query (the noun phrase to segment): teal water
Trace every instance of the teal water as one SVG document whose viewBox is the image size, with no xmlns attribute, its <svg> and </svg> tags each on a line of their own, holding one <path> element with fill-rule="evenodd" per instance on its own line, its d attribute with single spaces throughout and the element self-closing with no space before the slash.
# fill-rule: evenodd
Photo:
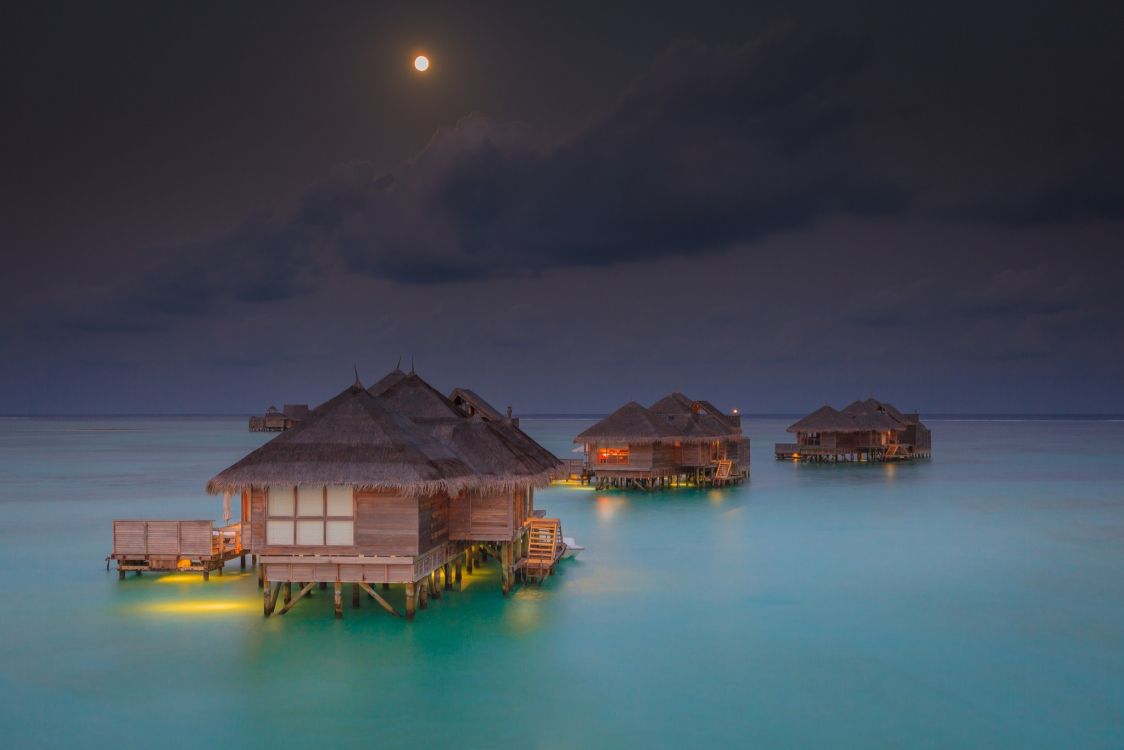
<svg viewBox="0 0 1124 750">
<path fill-rule="evenodd" d="M 1080 421 L 934 421 L 934 460 L 899 466 L 797 466 L 771 460 L 771 443 L 785 437 L 781 419 L 752 419 L 753 481 L 735 489 L 634 494 L 553 487 L 535 499 L 588 549 L 540 588 L 528 587 L 503 600 L 494 568 L 485 569 L 407 624 L 368 604 L 333 620 L 330 595 L 303 601 L 288 615 L 264 620 L 254 576 L 231 567 L 222 579 L 149 575 L 120 582 L 104 568 L 113 517 L 219 518 L 221 502 L 201 490 L 207 478 L 264 440 L 233 418 L 0 419 L 0 569 L 5 572 L 0 618 L 0 737 L 4 747 L 506 747 L 559 748 L 728 746 L 774 748 L 1124 748 L 1124 423 Z M 561 455 L 569 455 L 570 440 L 589 420 L 525 420 L 523 427 Z"/>
</svg>

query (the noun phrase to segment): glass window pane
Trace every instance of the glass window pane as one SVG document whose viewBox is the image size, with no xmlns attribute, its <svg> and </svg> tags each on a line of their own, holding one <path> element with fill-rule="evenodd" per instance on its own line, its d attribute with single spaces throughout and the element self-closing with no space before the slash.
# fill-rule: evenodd
<svg viewBox="0 0 1124 750">
<path fill-rule="evenodd" d="M 349 546 L 354 544 L 354 522 L 350 521 L 326 521 L 326 544 L 331 545 L 347 545 Z"/>
<path fill-rule="evenodd" d="M 299 545 L 324 545 L 324 525 L 323 521 L 317 520 L 302 520 L 297 522 L 296 535 L 296 543 Z"/>
<path fill-rule="evenodd" d="M 289 545 L 293 544 L 294 536 L 294 526 L 292 521 L 287 521 L 267 520 L 266 529 L 267 544 L 276 545 Z"/>
<path fill-rule="evenodd" d="M 299 486 L 297 489 L 297 516 L 312 516 L 323 517 L 323 486 Z"/>
<path fill-rule="evenodd" d="M 291 487 L 270 487 L 268 491 L 268 515 L 273 516 L 293 516 L 293 491 Z"/>
<path fill-rule="evenodd" d="M 337 517 L 353 517 L 352 502 L 352 488 L 349 486 L 328 486 L 327 491 L 327 515 Z"/>
</svg>

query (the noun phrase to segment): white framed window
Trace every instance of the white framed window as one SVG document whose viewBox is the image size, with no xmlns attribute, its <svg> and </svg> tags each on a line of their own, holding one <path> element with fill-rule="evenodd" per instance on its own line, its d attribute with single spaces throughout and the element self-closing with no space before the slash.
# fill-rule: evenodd
<svg viewBox="0 0 1124 750">
<path fill-rule="evenodd" d="M 318 546 L 350 546 L 354 544 L 355 505 L 353 489 L 349 486 L 312 486 L 306 485 L 293 488 L 270 488 L 269 493 L 266 535 L 267 544 L 275 545 Z"/>
<path fill-rule="evenodd" d="M 267 544 L 274 545 L 292 545 L 294 542 L 294 523 L 292 519 L 279 520 L 275 519 L 267 519 L 266 526 L 266 534 Z"/>
</svg>

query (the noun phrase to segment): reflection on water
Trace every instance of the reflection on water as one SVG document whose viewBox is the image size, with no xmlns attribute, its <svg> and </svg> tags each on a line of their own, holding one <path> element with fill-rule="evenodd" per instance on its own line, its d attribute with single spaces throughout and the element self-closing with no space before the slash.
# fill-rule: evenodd
<svg viewBox="0 0 1124 750">
<path fill-rule="evenodd" d="M 1120 718 L 1124 710 L 1124 575 L 1124 423 L 934 422 L 936 458 L 903 465 L 800 465 L 772 460 L 771 441 L 785 438 L 786 421 L 745 418 L 754 445 L 753 480 L 740 487 L 631 492 L 565 485 L 539 493 L 535 501 L 586 549 L 543 583 L 502 596 L 494 561 L 477 570 L 408 625 L 365 597 L 357 610 L 345 591 L 343 620 L 334 619 L 332 591 L 316 591 L 283 617 L 263 618 L 255 573 L 232 567 L 223 577 L 184 573 L 118 578 L 103 568 L 113 517 L 219 518 L 222 502 L 202 494 L 205 479 L 272 436 L 246 432 L 244 419 L 9 420 L 0 422 L 0 565 L 10 572 L 0 630 L 0 724 L 7 747 L 178 745 L 457 747 L 503 746 L 600 748 L 633 746 L 1058 748 L 1124 746 Z M 588 422 L 524 420 L 523 426 L 561 456 Z M 384 594 L 401 611 L 405 595 L 397 586 Z"/>
</svg>

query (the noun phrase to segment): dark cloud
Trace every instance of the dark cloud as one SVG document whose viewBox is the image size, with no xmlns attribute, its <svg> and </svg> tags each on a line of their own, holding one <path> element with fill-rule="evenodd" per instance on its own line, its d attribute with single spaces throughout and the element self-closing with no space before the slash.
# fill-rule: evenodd
<svg viewBox="0 0 1124 750">
<path fill-rule="evenodd" d="M 316 272 L 333 263 L 379 279 L 424 284 L 523 274 L 568 266 L 600 266 L 667 256 L 709 253 L 809 224 L 833 212 L 872 214 L 902 210 L 910 194 L 852 159 L 847 147 L 856 137 L 856 116 L 846 90 L 870 59 L 870 44 L 858 38 L 778 28 L 741 47 L 674 44 L 611 110 L 562 143 L 541 144 L 530 128 L 473 115 L 438 133 L 417 157 L 392 174 L 377 176 L 369 165 L 357 164 L 307 190 L 289 215 L 252 218 L 236 229 L 212 240 L 158 252 L 164 259 L 136 289 L 119 290 L 103 309 L 81 311 L 83 329 L 127 329 L 138 316 L 170 317 L 206 313 L 226 301 L 264 302 L 288 299 L 308 289 Z"/>
</svg>

